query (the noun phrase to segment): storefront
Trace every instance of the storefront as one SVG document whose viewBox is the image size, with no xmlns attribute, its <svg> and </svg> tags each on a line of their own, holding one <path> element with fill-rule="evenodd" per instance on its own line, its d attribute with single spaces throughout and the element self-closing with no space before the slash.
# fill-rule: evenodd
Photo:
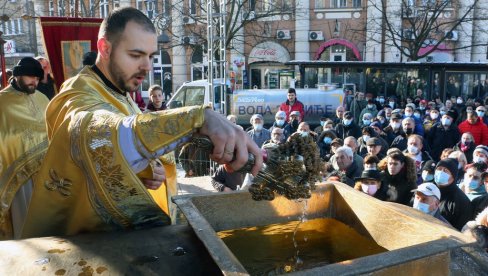
<svg viewBox="0 0 488 276">
<path fill-rule="evenodd" d="M 290 61 L 290 55 L 287 49 L 277 43 L 268 41 L 259 44 L 254 47 L 251 52 L 248 60 L 250 75 L 250 88 L 263 89 L 271 89 L 278 88 L 287 89 L 294 78 L 294 73 L 291 67 L 285 65 L 284 63 Z"/>
</svg>

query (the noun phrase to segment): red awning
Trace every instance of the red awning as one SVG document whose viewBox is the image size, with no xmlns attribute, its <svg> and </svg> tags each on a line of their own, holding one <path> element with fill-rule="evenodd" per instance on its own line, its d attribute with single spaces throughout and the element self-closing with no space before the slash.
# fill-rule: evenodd
<svg viewBox="0 0 488 276">
<path fill-rule="evenodd" d="M 315 55 L 315 60 L 318 60 L 325 49 L 333 45 L 342 45 L 352 50 L 358 61 L 362 61 L 362 59 L 359 51 L 355 44 L 345 39 L 330 39 L 322 44 L 318 50 Z"/>
</svg>

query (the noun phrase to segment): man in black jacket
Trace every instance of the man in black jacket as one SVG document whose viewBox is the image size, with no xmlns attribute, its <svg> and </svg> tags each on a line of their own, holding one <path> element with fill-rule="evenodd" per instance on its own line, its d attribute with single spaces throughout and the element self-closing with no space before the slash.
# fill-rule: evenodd
<svg viewBox="0 0 488 276">
<path fill-rule="evenodd" d="M 458 160 L 451 158 L 445 158 L 447 159 L 440 160 L 436 167 L 434 178 L 435 182 L 438 186 L 441 192 L 441 200 L 439 208 L 442 216 L 453 226 L 460 231 L 466 223 L 472 218 L 472 208 L 471 203 L 467 196 L 462 192 L 456 184 L 456 182 L 458 171 Z"/>
<path fill-rule="evenodd" d="M 342 122 L 336 125 L 336 128 L 335 128 L 337 135 L 338 138 L 344 139 L 349 136 L 354 136 L 357 140 L 362 134 L 360 127 L 354 122 L 354 119 L 352 113 L 348 111 L 344 113 Z"/>
<path fill-rule="evenodd" d="M 428 143 L 431 148 L 431 155 L 436 162 L 439 161 L 442 151 L 446 148 L 451 148 L 455 146 L 459 141 L 461 137 L 458 128 L 454 124 L 454 111 L 450 110 L 441 117 L 441 122 L 433 126 L 430 131 L 427 137 Z"/>
</svg>

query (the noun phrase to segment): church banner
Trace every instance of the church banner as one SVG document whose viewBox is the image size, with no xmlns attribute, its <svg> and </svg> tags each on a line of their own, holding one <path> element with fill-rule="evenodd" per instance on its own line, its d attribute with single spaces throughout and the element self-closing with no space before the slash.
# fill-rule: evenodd
<svg viewBox="0 0 488 276">
<path fill-rule="evenodd" d="M 43 41 L 48 60 L 50 61 L 56 85 L 58 89 L 65 80 L 75 75 L 82 69 L 82 58 L 84 53 L 91 51 L 97 51 L 96 43 L 99 29 L 102 19 L 100 18 L 81 18 L 59 17 L 39 17 L 39 19 L 42 31 Z"/>
</svg>

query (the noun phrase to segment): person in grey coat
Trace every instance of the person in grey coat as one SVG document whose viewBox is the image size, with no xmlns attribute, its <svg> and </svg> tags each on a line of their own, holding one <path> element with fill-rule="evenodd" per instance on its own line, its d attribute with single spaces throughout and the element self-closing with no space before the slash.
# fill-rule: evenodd
<svg viewBox="0 0 488 276">
<path fill-rule="evenodd" d="M 270 131 L 264 128 L 263 127 L 264 119 L 263 121 L 263 116 L 260 114 L 254 114 L 250 120 L 251 125 L 252 124 L 253 128 L 247 132 L 248 134 L 258 146 L 258 148 L 262 146 L 264 142 L 271 139 L 271 135 Z"/>
</svg>

